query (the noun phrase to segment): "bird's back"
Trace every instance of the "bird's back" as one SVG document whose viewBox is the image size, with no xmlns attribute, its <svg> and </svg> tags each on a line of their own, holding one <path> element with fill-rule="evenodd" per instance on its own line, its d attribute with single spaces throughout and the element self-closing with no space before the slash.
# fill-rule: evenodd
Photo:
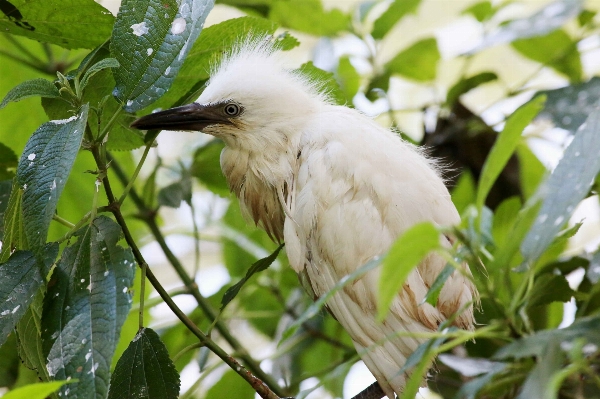
<svg viewBox="0 0 600 399">
<path fill-rule="evenodd" d="M 414 224 L 428 220 L 437 225 L 452 225 L 458 223 L 460 219 L 434 163 L 413 146 L 401 140 L 397 134 L 381 127 L 359 112 L 342 107 L 328 106 L 307 125 L 299 142 L 298 162 L 294 185 L 295 194 L 288 205 L 290 217 L 286 218 L 284 234 L 290 262 L 297 272 L 306 274 L 315 294 L 319 296 L 330 290 L 337 281 L 378 255 L 385 254 L 396 238 Z M 394 300 L 390 315 L 382 325 L 375 321 L 379 270 L 374 270 L 341 291 L 328 303 L 328 307 L 350 334 L 363 358 L 388 395 L 401 392 L 406 377 L 398 374 L 406 359 L 423 340 L 393 335 L 397 332 L 422 332 L 436 330 L 439 324 L 466 305 L 466 311 L 457 317 L 455 324 L 462 328 L 471 329 L 474 323 L 472 309 L 468 305 L 475 297 L 475 289 L 469 281 L 456 272 L 446 284 L 436 307 L 421 302 L 431 285 L 446 263 L 440 256 L 432 254 L 410 275 L 403 289 Z M 441 236 L 444 245 L 451 245 L 447 237 Z"/>
</svg>

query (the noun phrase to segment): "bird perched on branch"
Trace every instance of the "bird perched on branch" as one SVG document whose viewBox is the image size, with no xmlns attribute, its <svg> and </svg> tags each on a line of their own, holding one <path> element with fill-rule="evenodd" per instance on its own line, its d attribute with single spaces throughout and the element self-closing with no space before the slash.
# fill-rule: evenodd
<svg viewBox="0 0 600 399">
<path fill-rule="evenodd" d="M 460 219 L 441 178 L 438 165 L 416 147 L 403 141 L 397 133 L 384 128 L 356 110 L 333 104 L 326 94 L 320 93 L 319 85 L 297 72 L 286 69 L 281 57 L 269 40 L 261 40 L 243 42 L 213 70 L 208 85 L 195 103 L 143 116 L 131 125 L 139 129 L 157 129 L 202 131 L 221 139 L 227 144 L 221 155 L 221 167 L 231 189 L 239 199 L 243 210 L 276 241 L 285 241 L 288 260 L 314 298 L 324 295 L 342 278 L 377 256 L 385 254 L 395 239 L 414 224 L 428 220 L 437 225 L 455 225 Z M 447 262 L 440 256 L 431 253 L 411 274 L 394 300 L 387 318 L 381 323 L 376 320 L 376 302 L 379 270 L 373 270 L 335 294 L 327 303 L 328 309 L 349 333 L 358 352 L 389 398 L 402 392 L 408 375 L 399 373 L 407 358 L 425 339 L 394 335 L 398 331 L 419 333 L 436 331 L 440 323 L 462 310 L 455 318 L 453 324 L 464 329 L 472 329 L 474 324 L 472 303 L 477 294 L 470 280 L 456 271 L 446 282 L 435 307 L 421 301 Z M 442 244 L 451 246 L 451 238 L 441 235 Z"/>
</svg>

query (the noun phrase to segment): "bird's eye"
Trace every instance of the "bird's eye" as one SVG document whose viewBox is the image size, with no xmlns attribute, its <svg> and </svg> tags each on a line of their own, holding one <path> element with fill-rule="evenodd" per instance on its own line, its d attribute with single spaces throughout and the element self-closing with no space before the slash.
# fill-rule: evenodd
<svg viewBox="0 0 600 399">
<path fill-rule="evenodd" d="M 239 105 L 234 103 L 228 103 L 224 108 L 224 112 L 229 116 L 236 116 L 240 114 L 241 109 Z"/>
</svg>

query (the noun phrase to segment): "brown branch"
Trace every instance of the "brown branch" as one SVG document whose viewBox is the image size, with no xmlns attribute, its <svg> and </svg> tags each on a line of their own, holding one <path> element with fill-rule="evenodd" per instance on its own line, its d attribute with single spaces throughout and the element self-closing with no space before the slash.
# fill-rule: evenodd
<svg viewBox="0 0 600 399">
<path fill-rule="evenodd" d="M 385 397 L 387 395 L 383 391 L 378 382 L 376 381 L 351 399 L 380 399 Z"/>
</svg>

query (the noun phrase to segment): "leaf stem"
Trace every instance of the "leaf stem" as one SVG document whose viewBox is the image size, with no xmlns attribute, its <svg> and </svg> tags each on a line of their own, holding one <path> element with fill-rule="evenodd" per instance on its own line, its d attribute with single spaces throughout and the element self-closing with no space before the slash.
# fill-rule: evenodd
<svg viewBox="0 0 600 399">
<path fill-rule="evenodd" d="M 122 205 L 133 185 L 138 176 L 141 169 L 146 159 L 150 149 L 152 145 L 152 142 L 148 142 L 146 146 L 141 158 L 133 174 L 118 201 L 118 203 Z"/>
<path fill-rule="evenodd" d="M 144 324 L 144 313 L 145 287 L 147 271 L 148 268 L 146 263 L 143 263 L 141 266 L 142 271 L 141 280 L 140 296 L 139 313 L 139 327 L 140 331 L 143 328 Z"/>
<path fill-rule="evenodd" d="M 71 228 L 71 229 L 75 227 L 76 226 L 72 223 L 56 214 L 54 215 L 53 216 L 53 220 L 54 220 L 62 224 L 67 227 Z"/>
<path fill-rule="evenodd" d="M 117 118 L 121 115 L 122 111 L 122 107 L 119 106 L 111 117 L 110 119 L 103 129 L 99 134 L 97 140 L 97 142 L 102 143 L 114 124 Z"/>
</svg>

